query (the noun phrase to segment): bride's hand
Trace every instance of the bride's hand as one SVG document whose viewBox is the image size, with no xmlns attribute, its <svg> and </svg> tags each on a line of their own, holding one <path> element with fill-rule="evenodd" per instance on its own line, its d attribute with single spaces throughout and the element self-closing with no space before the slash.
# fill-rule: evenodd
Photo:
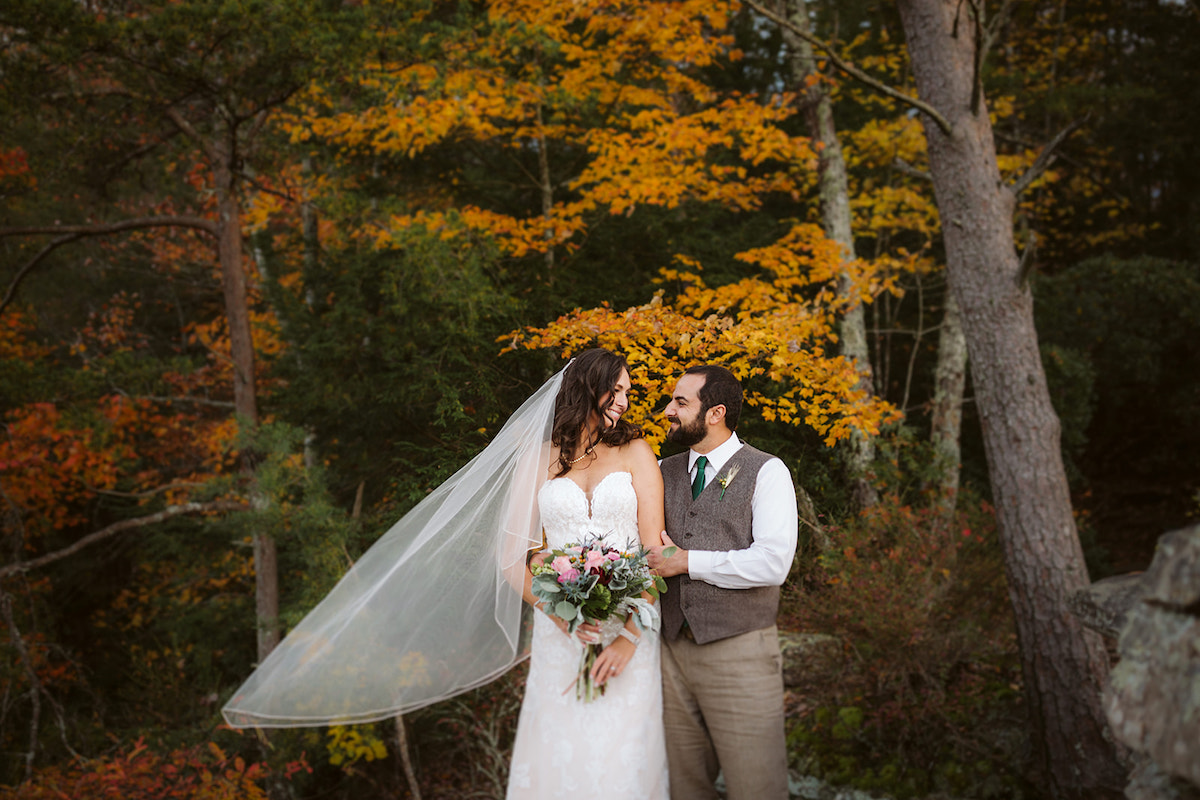
<svg viewBox="0 0 1200 800">
<path fill-rule="evenodd" d="M 601 685 L 621 674 L 636 652 L 636 645 L 623 637 L 618 637 L 598 654 L 590 673 L 595 685 Z"/>
<path fill-rule="evenodd" d="M 600 640 L 599 626 L 594 623 L 584 623 L 578 626 L 573 634 L 570 631 L 568 622 L 554 614 L 548 612 L 544 612 L 554 623 L 564 635 L 577 639 L 581 644 L 597 644 Z"/>
</svg>

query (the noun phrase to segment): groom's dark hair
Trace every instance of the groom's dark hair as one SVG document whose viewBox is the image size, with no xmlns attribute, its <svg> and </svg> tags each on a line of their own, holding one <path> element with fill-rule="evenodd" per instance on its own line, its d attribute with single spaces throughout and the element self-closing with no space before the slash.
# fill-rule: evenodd
<svg viewBox="0 0 1200 800">
<path fill-rule="evenodd" d="M 705 382 L 698 393 L 701 404 L 700 416 L 706 414 L 707 410 L 717 405 L 725 405 L 725 424 L 730 431 L 736 430 L 743 400 L 742 386 L 736 377 L 727 368 L 717 365 L 698 365 L 686 369 L 685 374 L 703 375 Z"/>
</svg>

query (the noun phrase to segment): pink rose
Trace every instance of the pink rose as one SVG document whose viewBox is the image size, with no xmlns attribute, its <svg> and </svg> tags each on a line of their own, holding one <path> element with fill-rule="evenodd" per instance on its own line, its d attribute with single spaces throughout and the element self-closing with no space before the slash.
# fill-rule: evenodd
<svg viewBox="0 0 1200 800">
<path fill-rule="evenodd" d="M 620 560 L 621 554 L 615 551 L 611 551 L 606 554 L 606 560 L 613 561 Z"/>
<path fill-rule="evenodd" d="M 571 568 L 559 574 L 557 579 L 560 584 L 563 584 L 577 580 L 580 576 L 579 570 Z"/>
<path fill-rule="evenodd" d="M 557 556 L 551 563 L 551 568 L 560 575 L 564 574 L 567 571 L 572 569 L 571 561 L 568 556 Z"/>
<path fill-rule="evenodd" d="M 586 556 L 584 564 L 584 569 L 589 571 L 593 569 L 599 569 L 605 561 L 604 554 L 597 550 L 590 550 Z"/>
</svg>

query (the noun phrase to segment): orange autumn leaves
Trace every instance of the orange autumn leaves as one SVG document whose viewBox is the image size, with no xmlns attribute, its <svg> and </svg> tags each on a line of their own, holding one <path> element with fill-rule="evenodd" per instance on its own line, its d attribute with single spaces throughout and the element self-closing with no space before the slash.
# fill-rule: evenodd
<svg viewBox="0 0 1200 800">
<path fill-rule="evenodd" d="M 509 347 L 554 348 L 565 356 L 597 344 L 624 353 L 630 364 L 633 382 L 640 390 L 631 403 L 630 420 L 643 426 L 654 444 L 662 442 L 666 432 L 660 412 L 677 377 L 689 366 L 699 363 L 719 363 L 729 368 L 747 387 L 747 401 L 765 420 L 812 427 L 830 446 L 856 430 L 877 434 L 882 425 L 899 417 L 897 409 L 858 388 L 858 375 L 852 362 L 832 353 L 837 316 L 847 303 L 881 290 L 874 273 L 860 262 L 844 264 L 835 247 L 815 226 L 800 225 L 776 246 L 743 253 L 740 258 L 764 267 L 764 275 L 716 288 L 706 287 L 694 261 L 680 258 L 680 269 L 663 269 L 660 280 L 682 286 L 672 299 L 662 290 L 647 304 L 621 311 L 606 306 L 569 313 L 544 327 L 515 332 Z M 841 273 L 848 269 L 854 290 L 840 295 L 833 288 Z"/>
<path fill-rule="evenodd" d="M 599 214 L 630 214 L 641 204 L 674 207 L 689 198 L 738 210 L 757 209 L 768 192 L 796 193 L 796 167 L 814 160 L 806 139 L 787 135 L 780 125 L 795 113 L 787 102 L 761 103 L 758 98 L 719 93 L 696 76 L 696 69 L 737 55 L 725 30 L 735 4 L 720 2 L 592 2 L 492 2 L 484 19 L 439 41 L 439 54 L 411 63 L 381 62 L 355 79 L 365 102 L 348 106 L 344 97 L 315 86 L 284 125 L 295 141 L 318 140 L 346 152 L 415 159 L 436 145 L 470 142 L 519 154 L 539 151 L 548 163 L 546 174 L 528 176 L 544 200 L 539 211 L 524 217 L 442 197 L 389 217 L 381 229 L 367 231 L 379 247 L 417 226 L 447 236 L 470 231 L 487 233 L 507 256 L 521 257 L 555 248 L 573 249 Z M 573 163 L 566 171 L 552 160 L 564 151 L 587 154 L 581 164 Z"/>
<path fill-rule="evenodd" d="M 164 397 L 134 396 L 117 386 L 90 403 L 36 401 L 16 407 L 5 416 L 5 436 L 0 438 L 0 480 L 9 508 L 20 515 L 29 552 L 42 549 L 41 540 L 72 528 L 92 528 L 96 522 L 95 502 L 106 493 L 114 497 L 141 498 L 138 502 L 180 502 L 188 497 L 188 489 L 233 467 L 231 448 L 237 425 L 225 408 L 165 401 Z M 70 351 L 81 362 L 80 381 L 107 381 L 111 360 L 135 355 L 146 343 L 133 324 L 138 305 L 136 298 L 118 294 L 79 330 Z M 50 351 L 33 340 L 33 322 L 15 310 L 0 316 L 0 361 L 26 361 L 50 356 Z M 204 388 L 196 384 L 205 372 L 184 374 L 170 373 L 159 377 L 181 396 L 211 388 L 221 393 L 220 371 L 215 375 L 218 385 Z M 177 486 L 157 494 L 153 492 L 169 485 Z"/>
<path fill-rule="evenodd" d="M 376 248 L 397 247 L 414 228 L 447 238 L 484 234 L 510 259 L 573 249 L 603 216 L 632 215 L 645 205 L 671 209 L 686 203 L 712 204 L 736 213 L 758 210 L 769 197 L 790 199 L 801 212 L 813 185 L 817 156 L 808 137 L 794 135 L 797 104 L 786 94 L 767 99 L 716 90 L 697 68 L 739 60 L 729 26 L 735 3 L 494 0 L 483 17 L 440 40 L 437 55 L 392 63 L 382 61 L 356 79 L 360 103 L 315 87 L 285 125 L 295 141 L 320 141 L 347 155 L 371 153 L 398 160 L 420 160 L 430 148 L 463 145 L 537 156 L 542 172 L 525 174 L 540 200 L 524 215 L 456 200 L 448 187 L 437 197 L 414 195 L 361 231 Z M 701 266 L 680 255 L 682 269 L 664 269 L 663 281 L 684 286 L 673 299 L 662 292 L 647 304 L 621 312 L 605 307 L 576 312 L 513 340 L 526 347 L 553 347 L 568 353 L 593 341 L 623 350 L 654 384 L 700 359 L 725 363 L 756 387 L 749 400 L 767 419 L 811 426 L 832 444 L 855 428 L 874 433 L 896 411 L 859 390 L 854 365 L 836 355 L 838 315 L 896 285 L 891 277 L 915 264 L 905 252 L 873 263 L 846 262 L 815 226 L 798 223 L 778 241 L 736 256 L 761 272 L 727 287 L 709 288 L 699 276 Z M 910 200 L 902 197 L 863 210 L 867 217 Z"/>
</svg>

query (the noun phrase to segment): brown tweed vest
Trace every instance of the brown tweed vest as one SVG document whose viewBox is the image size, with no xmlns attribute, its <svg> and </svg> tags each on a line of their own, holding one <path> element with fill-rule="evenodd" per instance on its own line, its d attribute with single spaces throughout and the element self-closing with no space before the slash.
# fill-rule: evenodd
<svg viewBox="0 0 1200 800">
<path fill-rule="evenodd" d="M 666 530 L 673 542 L 682 549 L 721 551 L 747 549 L 752 543 L 752 501 L 759 469 L 773 457 L 744 443 L 694 501 L 691 496 L 687 452 L 666 458 L 660 463 L 664 480 Z M 678 637 L 686 619 L 696 643 L 703 644 L 775 625 L 780 593 L 778 587 L 758 587 L 750 589 L 723 589 L 703 581 L 693 580 L 685 574 L 667 579 L 668 591 L 662 596 L 663 634 L 672 641 Z M 739 473 L 723 488 L 718 481 L 736 464 Z"/>
</svg>

